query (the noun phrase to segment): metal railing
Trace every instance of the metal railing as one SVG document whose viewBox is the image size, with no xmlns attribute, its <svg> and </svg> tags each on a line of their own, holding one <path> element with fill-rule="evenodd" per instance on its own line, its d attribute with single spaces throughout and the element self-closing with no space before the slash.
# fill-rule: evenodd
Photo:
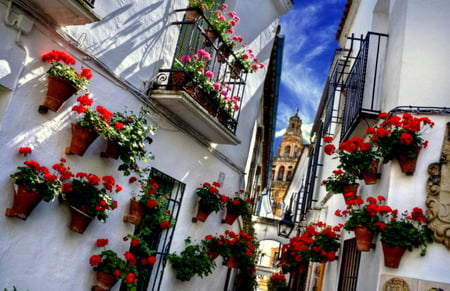
<svg viewBox="0 0 450 291">
<path fill-rule="evenodd" d="M 86 4 L 92 8 L 94 8 L 95 0 L 83 0 Z"/>
<path fill-rule="evenodd" d="M 248 72 L 240 71 L 234 66 L 233 62 L 237 57 L 232 50 L 214 29 L 206 16 L 202 11 L 192 8 L 174 10 L 178 13 L 185 13 L 195 10 L 199 15 L 193 20 L 188 20 L 185 15 L 182 21 L 173 22 L 172 25 L 180 25 L 180 33 L 175 54 L 170 67 L 160 69 L 154 84 L 154 89 L 183 90 L 189 94 L 199 105 L 208 110 L 209 114 L 216 119 L 229 130 L 233 133 L 235 133 L 240 113 L 240 110 L 224 110 L 223 103 L 217 96 L 211 97 L 184 67 L 180 69 L 176 64 L 182 56 L 186 55 L 193 56 L 200 48 L 206 51 L 211 55 L 211 59 L 208 63 L 208 70 L 215 74 L 211 81 L 222 85 L 228 87 L 228 92 L 227 96 L 235 96 L 238 101 L 237 106 L 241 108 L 246 82 Z M 218 39 L 213 39 L 209 33 L 210 30 L 214 31 Z M 229 56 L 226 55 L 226 51 L 230 52 Z"/>
<path fill-rule="evenodd" d="M 349 39 L 351 43 L 351 48 L 348 52 L 347 61 L 353 63 L 348 73 L 343 73 L 340 79 L 343 81 L 342 90 L 345 97 L 345 102 L 342 117 L 341 141 L 346 140 L 361 119 L 371 117 L 376 117 L 380 111 L 381 105 L 381 87 L 382 71 L 385 55 L 388 35 L 379 33 L 369 32 L 366 37 L 357 38 L 352 35 Z M 360 46 L 356 55 L 352 57 L 352 51 L 357 51 L 354 48 L 355 44 Z"/>
</svg>

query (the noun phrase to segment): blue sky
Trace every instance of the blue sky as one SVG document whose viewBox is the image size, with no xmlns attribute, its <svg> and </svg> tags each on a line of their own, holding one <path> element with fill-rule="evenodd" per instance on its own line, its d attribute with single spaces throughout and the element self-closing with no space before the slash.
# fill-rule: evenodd
<svg viewBox="0 0 450 291">
<path fill-rule="evenodd" d="M 309 135 L 329 69 L 335 50 L 338 46 L 335 36 L 347 0 L 294 0 L 294 6 L 287 14 L 282 16 L 280 21 L 281 33 L 285 35 L 285 42 L 282 73 L 276 127 L 276 138 L 274 149 L 276 151 L 282 136 L 288 124 L 289 117 L 293 116 L 298 108 L 300 117 L 303 122 L 302 130 L 304 140 L 309 143 Z"/>
</svg>

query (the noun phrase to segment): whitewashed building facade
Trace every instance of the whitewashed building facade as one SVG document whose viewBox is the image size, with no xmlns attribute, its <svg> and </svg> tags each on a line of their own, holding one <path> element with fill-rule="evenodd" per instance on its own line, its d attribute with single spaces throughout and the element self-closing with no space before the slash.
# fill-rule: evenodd
<svg viewBox="0 0 450 291">
<path fill-rule="evenodd" d="M 391 0 L 348 0 L 336 37 L 340 44 L 332 63 L 312 131 L 311 150 L 307 168 L 297 172 L 295 182 L 304 179 L 302 185 L 292 185 L 288 192 L 304 191 L 299 203 L 300 225 L 321 221 L 334 225 L 344 222 L 334 214 L 336 209 L 346 209 L 343 195 L 328 193 L 320 182 L 329 177 L 340 161 L 323 153 L 323 137 L 329 135 L 334 137 L 336 148 L 340 142 L 355 136 L 364 137 L 366 129 L 375 125 L 378 113 L 387 112 L 400 115 L 405 111 L 419 117 L 429 117 L 436 125 L 423 133 L 423 138 L 429 141 L 428 147 L 422 150 L 419 156 L 416 171 L 410 177 L 402 173 L 397 160 L 382 164 L 379 170 L 380 177 L 375 185 L 365 185 L 361 180 L 358 193 L 362 197 L 385 195 L 387 205 L 400 210 L 412 209 L 415 205 L 427 211 L 430 218 L 437 213 L 438 224 L 448 230 L 446 189 L 449 176 L 447 161 L 448 157 L 449 89 L 450 34 L 446 28 L 450 23 L 447 12 L 450 8 L 449 1 Z M 354 234 L 343 230 L 343 240 L 337 261 L 327 262 L 323 269 L 318 263 L 312 265 L 303 282 L 296 282 L 298 290 L 367 290 L 371 291 L 392 290 L 446 290 L 450 288 L 450 281 L 447 275 L 450 256 L 448 245 L 448 234 L 436 233 L 435 238 L 441 239 L 428 246 L 426 255 L 422 258 L 418 249 L 405 253 L 398 269 L 384 267 L 382 247 L 378 236 L 373 240 L 374 246 L 369 252 L 358 252 L 354 244 Z M 436 162 L 440 171 L 429 167 Z M 433 204 L 437 201 L 439 211 Z"/>
<path fill-rule="evenodd" d="M 191 222 L 196 210 L 195 189 L 205 182 L 221 181 L 221 193 L 231 196 L 237 191 L 246 187 L 250 166 L 248 155 L 253 146 L 265 78 L 273 44 L 278 32 L 279 16 L 288 12 L 293 3 L 289 0 L 244 1 L 238 0 L 225 1 L 241 18 L 236 30 L 266 67 L 248 75 L 239 88 L 242 101 L 238 115 L 233 116 L 232 126 L 219 122 L 184 94 L 167 88 L 167 79 L 176 51 L 182 47 L 181 32 L 187 24 L 183 22 L 188 0 L 152 1 L 86 1 L 68 0 L 42 1 L 0 0 L 0 35 L 2 44 L 0 50 L 0 143 L 3 149 L 0 154 L 2 162 L 0 184 L 2 191 L 0 203 L 5 209 L 11 207 L 13 198 L 13 180 L 9 177 L 23 161 L 23 157 L 17 154 L 18 147 L 29 147 L 33 149 L 32 158 L 48 166 L 65 157 L 71 169 L 105 175 L 112 175 L 124 189 L 117 197 L 119 207 L 111 213 L 105 224 L 93 220 L 82 236 L 67 229 L 71 211 L 56 201 L 49 203 L 40 202 L 26 221 L 6 216 L 0 216 L 0 288 L 35 291 L 44 290 L 89 290 L 95 281 L 95 274 L 89 264 L 89 257 L 96 252 L 95 243 L 97 238 L 108 238 L 110 247 L 121 253 L 129 247 L 123 244 L 122 237 L 133 232 L 133 225 L 123 222 L 122 218 L 128 211 L 129 198 L 138 190 L 117 168 L 120 161 L 99 157 L 105 146 L 104 139 L 97 139 L 82 157 L 64 154 L 71 137 L 70 125 L 75 119 L 72 107 L 76 102 L 76 96 L 71 97 L 58 112 L 39 113 L 38 108 L 43 103 L 47 86 L 46 75 L 49 65 L 41 60 L 41 55 L 52 50 L 64 51 L 75 57 L 77 70 L 82 66 L 92 69 L 93 76 L 88 87 L 96 102 L 115 112 L 127 110 L 137 112 L 142 107 L 149 108 L 148 122 L 158 129 L 151 134 L 152 143 L 145 146 L 155 157 L 147 163 L 155 175 L 171 184 L 174 202 L 173 214 L 178 221 L 163 243 L 164 251 L 179 252 L 184 248 L 184 239 L 189 236 L 198 241 L 208 234 L 221 234 L 226 228 L 238 232 L 242 226 L 242 221 L 231 226 L 221 223 L 223 212 L 211 215 L 205 223 Z M 218 262 L 213 274 L 204 278 L 195 277 L 186 283 L 177 280 L 170 264 L 162 264 L 163 258 L 159 256 L 146 290 L 232 290 L 234 272 Z M 202 48 L 198 34 L 197 39 L 188 41 L 188 47 Z M 119 290 L 119 283 L 112 290 Z"/>
</svg>

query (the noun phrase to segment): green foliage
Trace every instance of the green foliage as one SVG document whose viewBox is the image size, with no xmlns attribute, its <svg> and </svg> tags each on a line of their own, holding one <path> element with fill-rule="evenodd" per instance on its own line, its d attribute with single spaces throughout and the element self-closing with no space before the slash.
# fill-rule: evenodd
<svg viewBox="0 0 450 291">
<path fill-rule="evenodd" d="M 337 194 L 338 193 L 342 193 L 343 191 L 344 186 L 353 185 L 357 184 L 356 183 L 357 177 L 349 172 L 346 172 L 340 169 L 338 169 L 333 171 L 331 176 L 321 182 L 321 185 L 324 185 L 327 191 Z"/>
<path fill-rule="evenodd" d="M 424 256 L 426 253 L 426 248 L 428 244 L 433 242 L 433 233 L 426 223 L 422 208 L 414 207 L 410 214 L 406 209 L 399 217 L 396 209 L 384 217 L 385 225 L 381 227 L 381 236 L 380 240 L 390 246 L 399 246 L 411 251 L 415 248 L 421 248 L 420 256 Z"/>
<path fill-rule="evenodd" d="M 209 258 L 203 245 L 201 244 L 192 244 L 190 236 L 185 240 L 186 248 L 178 255 L 175 253 L 166 255 L 167 260 L 171 263 L 173 268 L 177 273 L 176 278 L 182 281 L 189 281 L 193 276 L 197 275 L 202 278 L 207 275 L 211 274 L 215 267 L 215 263 L 209 260 Z"/>
<path fill-rule="evenodd" d="M 120 158 L 123 163 L 119 166 L 119 170 L 124 172 L 125 175 L 130 175 L 130 170 L 139 171 L 139 168 L 137 164 L 138 160 L 145 162 L 149 159 L 153 159 L 153 155 L 145 149 L 145 141 L 151 141 L 148 135 L 151 131 L 155 131 L 156 127 L 149 125 L 146 116 L 149 112 L 145 108 L 141 108 L 141 111 L 137 115 L 132 112 L 115 112 L 111 117 L 110 122 L 111 126 L 104 129 L 102 133 L 107 139 L 116 142 L 120 148 Z"/>
</svg>

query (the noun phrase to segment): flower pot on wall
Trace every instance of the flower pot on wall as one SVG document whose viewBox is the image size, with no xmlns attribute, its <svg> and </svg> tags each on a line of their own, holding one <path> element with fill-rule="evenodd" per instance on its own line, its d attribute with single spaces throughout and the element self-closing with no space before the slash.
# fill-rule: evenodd
<svg viewBox="0 0 450 291">
<path fill-rule="evenodd" d="M 123 217 L 123 222 L 128 222 L 132 224 L 137 225 L 139 224 L 144 214 L 144 211 L 139 201 L 134 197 L 130 199 L 130 203 L 129 214 Z"/>
<path fill-rule="evenodd" d="M 219 50 L 216 54 L 216 58 L 219 63 L 225 63 L 227 59 L 228 59 L 231 54 L 231 53 L 230 49 L 224 44 L 222 44 L 219 46 Z"/>
<path fill-rule="evenodd" d="M 225 218 L 222 222 L 227 224 L 232 225 L 239 216 L 238 214 L 232 212 L 227 209 Z"/>
<path fill-rule="evenodd" d="M 5 212 L 5 216 L 12 217 L 16 217 L 25 221 L 32 211 L 39 203 L 42 199 L 42 196 L 40 192 L 35 190 L 29 190 L 24 187 L 25 186 L 15 185 L 16 188 L 14 192 L 13 204 L 12 208 L 7 208 Z"/>
<path fill-rule="evenodd" d="M 237 79 L 239 78 L 242 71 L 244 69 L 242 65 L 238 62 L 234 62 L 233 65 L 233 66 L 230 72 L 230 77 L 233 79 Z"/>
<path fill-rule="evenodd" d="M 208 248 L 207 253 L 208 257 L 210 261 L 214 261 L 219 255 L 219 253 L 211 250 L 209 249 Z"/>
<path fill-rule="evenodd" d="M 70 227 L 69 227 L 71 231 L 76 232 L 82 234 L 86 229 L 90 223 L 90 222 L 94 219 L 79 209 L 75 207 L 72 206 L 70 207 L 72 216 L 71 215 Z"/>
<path fill-rule="evenodd" d="M 116 141 L 108 140 L 107 141 L 107 146 L 104 152 L 101 153 L 101 157 L 107 158 L 118 159 L 123 149 Z"/>
<path fill-rule="evenodd" d="M 109 290 L 116 284 L 117 280 L 115 276 L 101 272 L 97 272 L 96 277 L 97 283 L 96 281 L 96 286 L 94 287 L 94 291 L 107 291 Z"/>
<path fill-rule="evenodd" d="M 65 153 L 68 154 L 75 154 L 81 156 L 83 156 L 88 147 L 92 144 L 99 135 L 96 131 L 86 128 L 80 127 L 79 125 L 72 123 L 71 127 L 72 131 L 72 136 L 70 146 L 66 148 Z"/>
<path fill-rule="evenodd" d="M 399 246 L 390 246 L 382 241 L 382 246 L 384 258 L 384 264 L 386 267 L 393 268 L 398 268 L 401 261 L 401 259 L 406 250 L 406 249 Z"/>
<path fill-rule="evenodd" d="M 199 221 L 204 222 L 205 222 L 208 217 L 212 212 L 212 211 L 205 210 L 199 203 L 198 207 L 196 217 L 193 218 L 192 221 L 195 222 Z"/>
<path fill-rule="evenodd" d="M 227 267 L 232 268 L 239 268 L 239 262 L 233 254 L 232 254 L 226 259 L 225 263 Z"/>
<path fill-rule="evenodd" d="M 370 165 L 370 170 L 363 171 L 362 173 L 362 177 L 364 181 L 365 184 L 368 185 L 377 184 L 378 172 L 379 159 L 376 159 L 372 161 Z"/>
<path fill-rule="evenodd" d="M 354 184 L 356 185 L 348 185 L 343 187 L 342 193 L 346 202 L 346 203 L 357 198 L 357 193 L 359 186 L 359 184 Z"/>
<path fill-rule="evenodd" d="M 369 251 L 371 247 L 372 237 L 373 239 L 373 234 L 368 230 L 366 226 L 360 225 L 362 226 L 357 226 L 354 230 L 356 240 L 357 244 L 357 249 L 360 251 Z"/>
<path fill-rule="evenodd" d="M 74 94 L 79 90 L 66 80 L 52 75 L 47 75 L 48 83 L 48 87 L 44 104 L 39 107 L 39 113 L 46 113 L 50 110 L 56 112 L 57 112 L 64 103 Z"/>
<path fill-rule="evenodd" d="M 415 150 L 416 155 L 415 156 L 414 158 L 411 158 L 405 155 L 400 155 L 399 154 L 398 159 L 401 169 L 401 171 L 407 175 L 408 176 L 410 176 L 414 174 L 417 162 L 418 157 L 421 149 L 421 147 L 417 147 Z"/>
</svg>

